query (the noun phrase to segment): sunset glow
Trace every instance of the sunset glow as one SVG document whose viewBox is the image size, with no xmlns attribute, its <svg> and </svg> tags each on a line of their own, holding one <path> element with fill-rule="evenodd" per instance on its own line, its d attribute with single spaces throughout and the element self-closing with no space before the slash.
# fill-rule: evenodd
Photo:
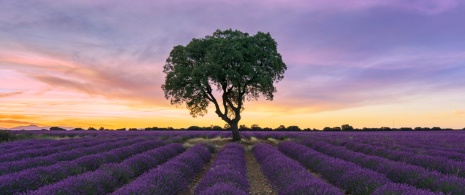
<svg viewBox="0 0 465 195">
<path fill-rule="evenodd" d="M 297 125 L 303 128 L 320 128 L 349 124 L 357 128 L 368 127 L 422 127 L 465 128 L 465 24 L 465 3 L 459 0 L 382 0 L 364 1 L 327 0 L 307 1 L 262 0 L 256 1 L 220 1 L 208 0 L 194 1 L 97 1 L 84 0 L 64 1 L 45 0 L 29 1 L 7 1 L 0 1 L 0 129 L 33 124 L 41 126 L 128 128 L 159 127 L 185 128 L 191 125 L 205 126 L 226 124 L 211 109 L 205 117 L 192 118 L 184 107 L 172 105 L 165 98 L 161 86 L 165 78 L 162 70 L 171 49 L 177 45 L 186 45 L 193 38 L 200 38 L 211 34 L 217 29 L 237 29 L 254 35 L 257 31 L 269 32 L 278 44 L 278 49 L 288 67 L 283 80 L 277 84 L 277 92 L 273 101 L 262 99 L 246 103 L 240 124 L 270 127 Z"/>
</svg>

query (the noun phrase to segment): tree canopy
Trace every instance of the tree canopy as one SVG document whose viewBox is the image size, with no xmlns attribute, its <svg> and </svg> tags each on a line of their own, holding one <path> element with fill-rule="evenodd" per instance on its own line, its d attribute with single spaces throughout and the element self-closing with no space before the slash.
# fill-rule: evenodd
<svg viewBox="0 0 465 195">
<path fill-rule="evenodd" d="M 208 112 L 207 108 L 212 102 L 215 107 L 215 112 L 219 117 L 230 125 L 233 132 L 233 140 L 240 140 L 238 130 L 238 123 L 241 118 L 240 114 L 244 109 L 244 101 L 257 100 L 260 96 L 268 100 L 273 100 L 274 94 L 277 90 L 274 84 L 284 79 L 284 73 L 287 68 L 277 50 L 277 44 L 269 33 L 259 32 L 252 36 L 241 31 L 228 29 L 224 31 L 218 30 L 211 35 L 198 39 L 194 39 L 185 46 L 181 45 L 175 46 L 167 59 L 163 71 L 166 75 L 165 82 L 162 86 L 166 98 L 170 100 L 171 104 L 185 104 L 192 117 L 203 116 Z M 215 97 L 215 90 L 221 93 L 221 97 Z"/>
</svg>

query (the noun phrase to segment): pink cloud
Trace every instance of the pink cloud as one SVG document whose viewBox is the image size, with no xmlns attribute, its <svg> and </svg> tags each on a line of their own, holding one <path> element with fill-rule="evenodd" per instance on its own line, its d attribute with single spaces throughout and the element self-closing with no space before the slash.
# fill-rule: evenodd
<svg viewBox="0 0 465 195">
<path fill-rule="evenodd" d="M 0 98 L 4 97 L 8 97 L 21 94 L 24 92 L 10 92 L 8 93 L 0 93 Z"/>
</svg>

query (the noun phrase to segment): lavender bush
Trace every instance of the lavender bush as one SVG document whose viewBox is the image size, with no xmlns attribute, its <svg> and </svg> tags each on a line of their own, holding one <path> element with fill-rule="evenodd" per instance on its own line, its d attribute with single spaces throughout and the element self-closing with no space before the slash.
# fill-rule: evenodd
<svg viewBox="0 0 465 195">
<path fill-rule="evenodd" d="M 446 158 L 441 156 L 432 156 L 417 154 L 411 152 L 395 150 L 392 150 L 382 147 L 359 143 L 350 142 L 345 145 L 348 149 L 358 152 L 361 152 L 366 154 L 379 156 L 385 158 L 392 160 L 406 162 L 410 164 L 421 166 L 428 169 L 435 170 L 445 174 L 456 175 L 456 176 L 465 177 L 465 162 L 459 162 L 452 160 Z"/>
<path fill-rule="evenodd" d="M 340 146 L 336 146 L 323 142 L 317 142 L 309 145 L 314 149 L 325 154 L 346 160 L 386 175 L 391 180 L 398 183 L 403 183 L 415 186 L 416 187 L 424 189 L 429 189 L 435 192 L 442 192 L 446 194 L 450 193 L 453 194 L 465 194 L 465 180 L 459 177 L 444 175 L 435 171 L 429 171 L 421 167 L 415 166 L 400 162 L 397 162 L 375 156 L 371 156 L 361 153 L 357 153 Z"/>
<path fill-rule="evenodd" d="M 434 193 L 428 190 L 421 190 L 405 184 L 391 183 L 389 183 L 379 188 L 371 194 L 374 195 L 439 195 L 444 193 Z"/>
<path fill-rule="evenodd" d="M 247 194 L 249 187 L 246 174 L 246 165 L 244 153 L 244 149 L 241 144 L 233 143 L 229 143 L 222 148 L 218 155 L 208 171 L 200 182 L 195 190 L 196 194 L 214 194 L 214 192 L 219 192 L 219 186 L 226 187 L 223 192 L 233 192 L 241 194 Z M 218 185 L 220 184 L 226 184 L 224 185 Z"/>
<path fill-rule="evenodd" d="M 105 165 L 94 171 L 70 177 L 54 184 L 43 187 L 35 191 L 28 193 L 32 195 L 53 194 L 99 194 L 110 193 L 120 185 L 127 183 L 131 178 L 136 177 L 148 169 L 155 167 L 176 155 L 184 151 L 184 149 L 181 144 L 170 144 L 168 145 L 138 154 L 131 157 L 118 164 Z M 143 164 L 147 166 L 139 166 L 137 161 L 149 162 Z"/>
<path fill-rule="evenodd" d="M 61 142 L 56 142 L 60 144 L 59 145 L 55 145 L 53 141 L 50 144 L 50 145 L 44 148 L 35 149 L 27 150 L 20 150 L 0 156 L 0 163 L 3 162 L 19 160 L 26 158 L 30 158 L 40 156 L 44 156 L 55 153 L 60 152 L 71 150 L 77 148 L 94 146 L 103 142 L 107 142 L 114 141 L 116 140 L 101 141 L 93 139 L 74 139 L 72 140 L 64 140 Z"/>
<path fill-rule="evenodd" d="M 322 195 L 326 194 L 328 195 L 345 194 L 339 189 L 334 187 L 323 181 L 312 176 L 305 168 L 295 161 L 287 157 L 272 146 L 268 144 L 256 144 L 253 148 L 253 152 L 255 157 L 261 166 L 261 169 L 266 177 L 274 187 L 278 189 L 279 193 L 283 195 L 288 194 L 318 194 Z"/>
<path fill-rule="evenodd" d="M 4 194 L 12 194 L 29 190 L 34 190 L 38 188 L 61 180 L 73 175 L 75 175 L 94 170 L 102 164 L 120 161 L 132 155 L 163 145 L 163 143 L 159 141 L 152 141 L 138 142 L 138 139 L 121 142 L 118 147 L 109 151 L 82 157 L 72 161 L 66 161 L 55 164 L 51 166 L 34 168 L 15 173 L 0 176 L 0 191 Z M 139 143 L 134 143 L 135 141 Z"/>
<path fill-rule="evenodd" d="M 49 166 L 61 161 L 68 161 L 76 159 L 90 154 L 94 154 L 112 149 L 120 144 L 129 143 L 135 143 L 143 140 L 138 139 L 134 140 L 120 140 L 116 142 L 112 143 L 105 142 L 89 147 L 83 147 L 75 150 L 59 152 L 51 155 L 32 158 L 28 158 L 17 161 L 13 161 L 0 163 L 0 175 L 4 175 L 10 173 L 18 172 L 22 170 L 42 166 Z"/>
<path fill-rule="evenodd" d="M 201 171 L 203 167 L 211 158 L 211 154 L 206 145 L 199 144 L 190 148 L 185 152 L 158 167 L 147 172 L 137 178 L 130 183 L 120 188 L 111 194 L 119 195 L 136 194 L 146 194 L 175 195 L 187 190 L 188 183 L 193 176 Z"/>
<path fill-rule="evenodd" d="M 379 187 L 392 182 L 384 175 L 361 167 L 355 164 L 339 159 L 325 155 L 305 146 L 290 141 L 280 143 L 278 149 L 285 154 L 296 160 L 308 168 L 320 174 L 330 182 L 341 188 L 346 190 L 346 193 L 353 194 L 370 194 Z"/>
<path fill-rule="evenodd" d="M 216 183 L 214 185 L 199 193 L 197 194 L 200 195 L 247 195 L 250 194 L 240 189 L 234 185 L 223 183 Z"/>
</svg>

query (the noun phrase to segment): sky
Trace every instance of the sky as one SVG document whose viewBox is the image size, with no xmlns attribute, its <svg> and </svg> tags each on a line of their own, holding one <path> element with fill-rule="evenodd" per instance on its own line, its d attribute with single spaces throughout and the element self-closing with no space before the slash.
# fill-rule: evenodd
<svg viewBox="0 0 465 195">
<path fill-rule="evenodd" d="M 271 127 L 297 125 L 302 128 L 318 128 L 339 126 L 349 124 L 357 128 L 368 127 L 422 127 L 465 128 L 465 43 L 465 3 L 460 0 L 317 0 L 310 1 L 268 0 L 245 1 L 213 0 L 183 1 L 178 0 L 136 1 L 106 0 L 57 1 L 53 0 L 2 0 L 0 4 L 0 127 L 9 128 L 24 125 L 109 128 L 176 127 L 225 125 L 211 107 L 207 116 L 192 118 L 185 107 L 172 105 L 165 98 L 161 86 L 164 82 L 165 76 L 162 70 L 171 49 L 177 45 L 186 45 L 194 38 L 201 38 L 212 34 L 215 30 L 236 29 L 251 34 L 268 31 L 278 44 L 278 50 L 288 68 L 282 81 L 276 84 L 277 90 L 273 102 L 262 99 L 245 103 L 240 124 Z"/>
</svg>

